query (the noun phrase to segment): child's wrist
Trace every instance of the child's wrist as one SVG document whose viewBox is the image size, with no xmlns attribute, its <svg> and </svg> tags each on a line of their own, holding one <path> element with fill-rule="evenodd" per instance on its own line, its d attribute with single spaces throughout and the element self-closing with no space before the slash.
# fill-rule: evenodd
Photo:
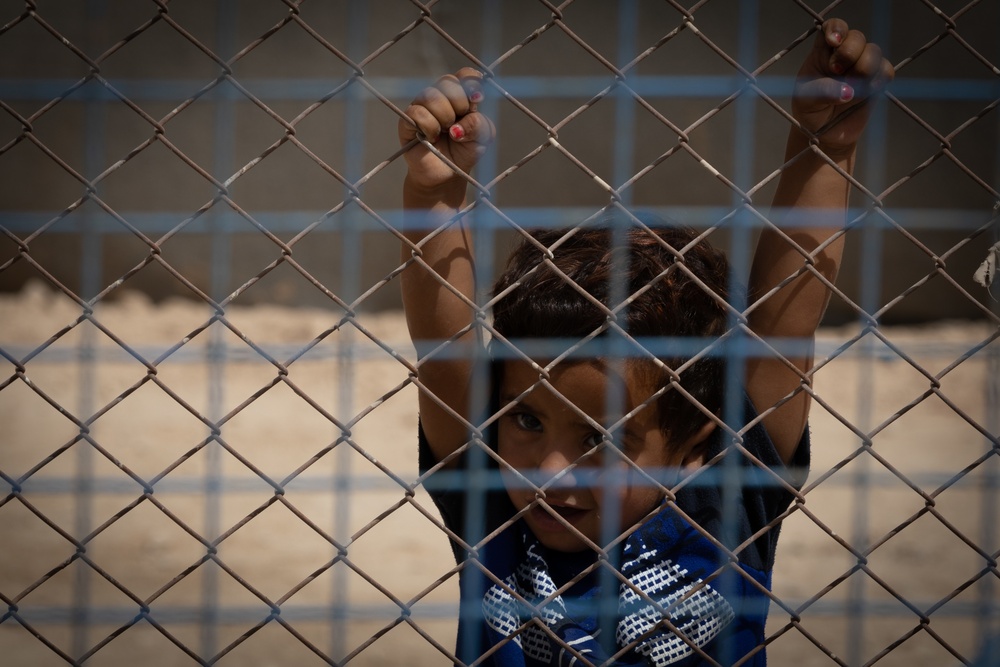
<svg viewBox="0 0 1000 667">
<path fill-rule="evenodd" d="M 831 145 L 818 141 L 815 148 L 841 168 L 849 169 L 853 164 L 857 148 L 857 142 L 843 145 Z M 810 139 L 800 131 L 793 128 L 789 135 L 786 153 L 786 160 L 791 158 L 808 149 L 810 145 Z"/>
<path fill-rule="evenodd" d="M 443 205 L 455 209 L 460 208 L 464 203 L 467 184 L 462 178 L 453 179 L 445 183 L 427 186 L 419 183 L 408 173 L 404 180 L 403 191 L 404 207 L 415 209 L 429 209 L 438 208 Z"/>
<path fill-rule="evenodd" d="M 853 164 L 856 152 L 857 144 L 852 144 L 848 146 L 824 146 L 821 142 L 818 147 L 824 154 L 840 167 L 845 168 Z"/>
</svg>

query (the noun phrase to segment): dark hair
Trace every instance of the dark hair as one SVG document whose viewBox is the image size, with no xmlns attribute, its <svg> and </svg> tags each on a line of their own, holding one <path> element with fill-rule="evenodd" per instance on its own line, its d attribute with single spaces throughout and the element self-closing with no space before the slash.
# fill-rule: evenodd
<svg viewBox="0 0 1000 667">
<path fill-rule="evenodd" d="M 546 230 L 532 234 L 533 242 L 524 238 L 514 251 L 494 287 L 493 327 L 506 339 L 563 338 L 573 340 L 585 338 L 607 324 L 610 310 L 615 310 L 624 299 L 632 299 L 614 320 L 633 338 L 673 337 L 717 338 L 727 332 L 728 264 L 725 256 L 687 227 L 628 223 L 615 239 L 614 225 L 623 223 L 612 218 L 594 226 L 572 230 Z M 724 357 L 709 353 L 684 370 L 679 384 L 710 413 L 721 410 L 725 369 Z M 670 389 L 659 398 L 660 427 L 670 443 L 682 443 L 706 422 L 706 417 L 683 393 Z M 629 369 L 640 370 L 653 387 L 664 387 L 671 382 L 670 373 L 632 356 Z M 676 369 L 694 354 L 659 358 L 671 369 Z M 605 307 L 597 306 L 582 291 Z M 599 335 L 606 338 L 610 328 Z"/>
</svg>

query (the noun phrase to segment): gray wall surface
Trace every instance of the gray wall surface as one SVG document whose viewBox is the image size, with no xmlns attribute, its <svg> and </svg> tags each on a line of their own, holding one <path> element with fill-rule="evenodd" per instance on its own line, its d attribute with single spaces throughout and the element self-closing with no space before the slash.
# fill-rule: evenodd
<svg viewBox="0 0 1000 667">
<path fill-rule="evenodd" d="M 678 145 L 678 135 L 651 111 L 686 131 L 692 150 L 745 192 L 780 167 L 788 121 L 750 89 L 723 104 L 747 83 L 730 61 L 756 71 L 813 27 L 813 17 L 796 2 L 713 0 L 696 7 L 690 22 L 667 2 L 576 1 L 565 6 L 558 22 L 544 3 L 529 0 L 500 2 L 441 0 L 423 22 L 418 5 L 407 1 L 302 2 L 293 15 L 284 2 L 217 0 L 150 2 L 53 0 L 0 3 L 0 8 L 0 259 L 0 290 L 16 290 L 32 278 L 58 282 L 84 299 L 115 298 L 122 288 L 142 290 L 156 299 L 202 292 L 220 300 L 244 286 L 234 303 L 282 303 L 339 308 L 329 294 L 367 310 L 399 307 L 397 282 L 379 283 L 399 265 L 398 243 L 378 220 L 398 224 L 403 161 L 379 166 L 397 151 L 396 115 L 372 90 L 400 108 L 438 75 L 481 60 L 513 101 L 488 85 L 484 110 L 496 120 L 499 138 L 476 175 L 486 183 L 547 142 L 556 126 L 559 144 L 604 181 L 617 187 L 673 149 L 673 153 L 620 194 L 623 201 L 699 227 L 722 225 L 712 238 L 728 246 L 727 225 L 740 197 Z M 994 240 L 1000 166 L 998 128 L 1000 2 L 937 2 L 948 19 L 920 1 L 890 2 L 843 2 L 835 12 L 880 42 L 899 70 L 890 101 L 879 103 L 858 161 L 856 176 L 882 208 L 849 233 L 849 251 L 839 284 L 847 296 L 888 323 L 983 316 L 992 298 L 970 278 Z M 490 200 L 519 224 L 574 224 L 608 203 L 608 192 L 574 162 L 550 146 L 495 185 Z M 787 109 L 790 82 L 809 43 L 802 43 L 759 73 L 759 87 Z M 644 104 L 622 92 L 591 100 L 616 81 L 607 64 L 622 67 L 646 52 L 625 78 Z M 857 320 L 855 308 L 834 296 L 827 322 Z M 774 186 L 772 181 L 753 192 L 752 206 L 765 212 Z M 501 229 L 492 247 L 502 257 L 512 235 Z M 855 192 L 854 216 L 872 206 L 871 197 Z M 367 176 L 354 202 L 344 184 Z M 481 224 L 500 220 L 483 213 Z"/>
</svg>

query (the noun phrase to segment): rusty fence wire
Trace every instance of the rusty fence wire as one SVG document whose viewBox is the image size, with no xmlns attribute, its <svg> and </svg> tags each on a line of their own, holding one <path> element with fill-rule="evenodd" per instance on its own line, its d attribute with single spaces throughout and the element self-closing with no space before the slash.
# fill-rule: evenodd
<svg viewBox="0 0 1000 667">
<path fill-rule="evenodd" d="M 394 126 L 406 103 L 437 75 L 470 64 L 486 73 L 484 111 L 495 119 L 501 141 L 483 160 L 470 187 L 483 283 L 494 274 L 493 261 L 523 229 L 577 224 L 608 208 L 652 210 L 691 224 L 727 250 L 737 271 L 747 267 L 746 239 L 768 223 L 767 201 L 779 174 L 792 75 L 823 17 L 844 16 L 886 47 L 898 78 L 875 109 L 860 157 L 846 233 L 853 244 L 817 351 L 812 475 L 784 516 L 766 646 L 775 664 L 995 664 L 1000 650 L 1000 321 L 994 296 L 972 277 L 1000 237 L 1000 53 L 995 36 L 1000 10 L 997 2 L 627 1 L 292 1 L 25 1 L 0 3 L 0 284 L 8 292 L 0 305 L 0 651 L 5 664 L 448 664 L 453 659 L 458 569 L 416 466 L 415 355 L 397 313 L 399 262 L 401 157 Z"/>
</svg>

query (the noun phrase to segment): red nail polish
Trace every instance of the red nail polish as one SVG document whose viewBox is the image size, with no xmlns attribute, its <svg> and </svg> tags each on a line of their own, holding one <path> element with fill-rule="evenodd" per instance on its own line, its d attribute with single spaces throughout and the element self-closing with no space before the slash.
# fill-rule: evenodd
<svg viewBox="0 0 1000 667">
<path fill-rule="evenodd" d="M 852 100 L 855 94 L 853 88 L 847 84 L 842 84 L 840 94 L 840 102 L 848 102 Z"/>
<path fill-rule="evenodd" d="M 449 133 L 452 139 L 458 141 L 465 137 L 465 132 L 461 125 L 455 124 L 449 129 Z"/>
<path fill-rule="evenodd" d="M 833 34 L 832 32 L 832 38 L 834 42 L 838 45 L 842 43 L 843 39 L 843 35 L 838 32 L 834 32 Z"/>
<path fill-rule="evenodd" d="M 484 96 L 481 91 L 477 91 L 472 93 L 469 98 L 471 103 L 478 104 L 483 100 Z"/>
</svg>

